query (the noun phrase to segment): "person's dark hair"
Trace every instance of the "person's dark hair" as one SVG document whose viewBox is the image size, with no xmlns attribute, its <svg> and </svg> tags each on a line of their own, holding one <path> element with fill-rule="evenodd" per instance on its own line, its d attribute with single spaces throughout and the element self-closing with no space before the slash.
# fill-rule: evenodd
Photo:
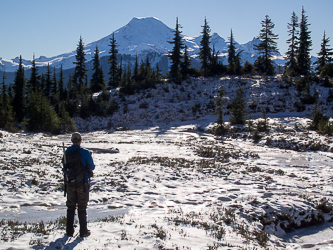
<svg viewBox="0 0 333 250">
<path fill-rule="evenodd" d="M 80 133 L 76 132 L 72 134 L 71 141 L 74 143 L 79 143 L 82 139 Z"/>
</svg>

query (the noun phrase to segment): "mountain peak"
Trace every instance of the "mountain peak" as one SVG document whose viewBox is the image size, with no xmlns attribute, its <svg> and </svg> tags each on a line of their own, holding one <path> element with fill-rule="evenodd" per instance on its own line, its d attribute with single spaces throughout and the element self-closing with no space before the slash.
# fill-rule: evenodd
<svg viewBox="0 0 333 250">
<path fill-rule="evenodd" d="M 142 21 L 157 21 L 161 22 L 158 18 L 154 17 L 135 17 L 129 22 Z"/>
<path fill-rule="evenodd" d="M 152 29 L 155 31 L 159 31 L 157 30 L 162 29 L 162 31 L 170 30 L 172 30 L 168 27 L 161 21 L 158 18 L 154 17 L 134 17 L 128 24 L 121 28 L 116 31 L 116 33 L 119 31 L 123 30 L 125 28 L 131 28 L 133 29 L 140 28 L 140 30 L 144 29 L 148 31 L 148 30 Z"/>
<path fill-rule="evenodd" d="M 143 51 L 152 51 L 163 54 L 168 52 L 170 48 L 170 44 L 167 43 L 167 41 L 171 40 L 173 35 L 173 30 L 170 28 L 157 18 L 153 17 L 146 17 L 142 18 L 138 17 L 135 17 L 126 25 L 116 31 L 115 32 L 115 38 L 119 46 L 119 53 L 127 54 L 131 54 L 135 55 Z"/>
</svg>

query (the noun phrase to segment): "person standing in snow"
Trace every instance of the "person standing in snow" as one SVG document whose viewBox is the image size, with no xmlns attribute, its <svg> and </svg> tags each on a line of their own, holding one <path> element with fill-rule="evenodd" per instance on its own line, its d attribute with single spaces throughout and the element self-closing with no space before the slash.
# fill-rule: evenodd
<svg viewBox="0 0 333 250">
<path fill-rule="evenodd" d="M 75 180 L 68 182 L 66 186 L 67 198 L 66 204 L 67 208 L 67 219 L 66 232 L 68 236 L 72 237 L 74 233 L 74 221 L 76 205 L 78 209 L 78 215 L 80 227 L 80 237 L 85 237 L 90 235 L 90 232 L 87 228 L 87 213 L 86 211 L 89 199 L 89 190 L 90 186 L 89 179 L 92 175 L 92 171 L 96 168 L 95 167 L 91 154 L 88 149 L 81 148 L 82 138 L 80 133 L 76 132 L 72 134 L 71 139 L 73 145 L 67 148 L 65 152 L 65 157 L 68 157 L 68 154 L 76 150 L 80 153 L 81 165 L 84 171 L 84 177 L 82 181 L 78 182 Z M 65 158 L 64 161 L 66 163 Z"/>
</svg>

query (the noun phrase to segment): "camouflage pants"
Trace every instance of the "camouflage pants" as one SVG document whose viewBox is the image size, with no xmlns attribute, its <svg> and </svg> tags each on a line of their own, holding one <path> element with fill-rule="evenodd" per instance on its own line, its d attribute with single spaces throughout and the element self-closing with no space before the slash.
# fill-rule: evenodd
<svg viewBox="0 0 333 250">
<path fill-rule="evenodd" d="M 72 183 L 68 183 L 67 186 L 67 200 L 66 205 L 69 211 L 70 210 L 75 210 L 76 208 L 76 204 L 78 207 L 78 211 L 85 211 L 87 207 L 89 199 L 89 192 L 90 184 L 84 183 L 78 183 L 74 182 Z"/>
</svg>

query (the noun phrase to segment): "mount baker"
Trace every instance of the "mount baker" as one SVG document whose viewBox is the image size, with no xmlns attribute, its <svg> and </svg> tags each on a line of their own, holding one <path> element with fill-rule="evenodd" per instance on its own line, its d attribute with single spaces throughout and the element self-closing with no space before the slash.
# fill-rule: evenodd
<svg viewBox="0 0 333 250">
<path fill-rule="evenodd" d="M 168 67 L 165 63 L 165 57 L 174 46 L 167 41 L 172 41 L 174 35 L 173 30 L 158 19 L 154 17 L 149 17 L 141 18 L 135 17 L 126 25 L 120 28 L 114 32 L 118 50 L 120 55 L 125 55 L 123 62 L 125 65 L 130 63 L 136 55 L 140 58 L 145 58 L 149 55 L 153 66 L 154 63 L 165 64 L 160 67 L 166 71 Z M 49 63 L 50 67 L 59 68 L 62 66 L 64 70 L 74 68 L 73 62 L 75 61 L 76 50 L 52 57 L 46 57 L 42 56 L 35 59 L 37 67 L 46 67 Z M 86 58 L 88 63 L 92 60 L 94 52 L 97 46 L 100 52 L 100 58 L 108 56 L 110 42 L 111 34 L 101 39 L 85 45 Z M 236 43 L 236 50 L 244 50 L 241 54 L 241 60 L 243 64 L 246 60 L 253 64 L 258 56 L 254 49 L 254 45 L 259 43 L 258 38 L 253 38 L 253 40 L 243 44 Z M 228 46 L 228 42 L 216 33 L 211 34 L 211 47 L 215 45 L 215 50 L 219 52 L 219 56 L 223 64 L 227 64 Z M 192 59 L 192 66 L 198 65 L 199 62 L 195 59 L 199 53 L 201 36 L 195 37 L 190 37 L 183 35 L 183 42 L 188 46 L 188 51 Z M 0 71 L 7 72 L 16 72 L 19 61 L 18 57 L 10 60 L 0 58 Z M 284 64 L 282 54 L 277 54 L 274 59 L 277 64 Z M 22 59 L 22 62 L 25 68 L 31 68 L 31 60 Z"/>
</svg>

